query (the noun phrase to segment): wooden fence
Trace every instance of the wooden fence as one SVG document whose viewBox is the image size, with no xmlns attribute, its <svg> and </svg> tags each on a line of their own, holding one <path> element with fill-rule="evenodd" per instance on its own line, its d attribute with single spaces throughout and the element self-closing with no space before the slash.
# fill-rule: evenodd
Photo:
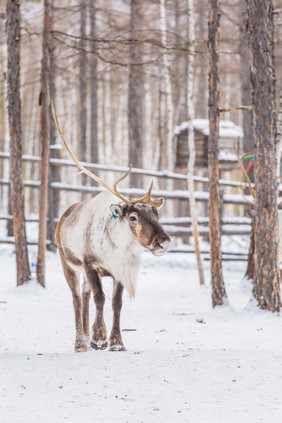
<svg viewBox="0 0 282 423">
<path fill-rule="evenodd" d="M 238 189 L 245 187 L 245 185 L 237 181 L 219 179 L 220 188 L 221 208 L 221 233 L 224 235 L 249 235 L 251 228 L 251 218 L 234 216 L 235 217 L 224 217 L 224 205 L 248 206 L 253 197 L 249 196 L 243 196 Z M 55 197 L 54 193 L 59 191 L 76 192 L 81 194 L 86 193 L 95 194 L 104 190 L 101 186 L 87 186 L 71 184 L 67 184 L 57 181 L 53 181 L 49 183 L 49 200 L 51 203 L 51 212 L 48 217 L 48 225 L 52 225 L 49 233 L 54 234 L 54 229 L 59 217 L 54 214 L 55 204 L 52 206 L 52 202 Z M 188 217 L 183 217 L 170 216 L 160 220 L 170 235 L 180 237 L 192 235 L 191 219 Z M 187 175 L 163 171 L 150 171 L 133 168 L 131 172 L 139 175 L 152 177 L 164 185 L 166 180 L 170 179 L 174 181 L 182 181 L 186 187 Z M 152 196 L 158 197 L 162 197 L 175 203 L 179 202 L 188 201 L 190 196 L 189 191 L 187 189 L 175 189 L 171 191 L 164 189 L 153 190 Z M 111 166 L 81 162 L 84 166 L 93 171 L 124 173 L 129 169 L 125 167 Z M 50 165 L 51 172 L 55 166 L 76 168 L 73 161 L 55 158 L 50 158 Z M 199 216 L 198 220 L 199 228 L 199 234 L 208 236 L 209 228 L 208 229 L 209 220 L 207 216 Z M 146 191 L 142 189 L 122 188 L 119 191 L 130 198 L 136 196 L 142 196 Z M 195 197 L 198 203 L 208 203 L 209 193 L 201 190 L 195 190 Z M 35 180 L 24 180 L 24 186 L 36 189 L 40 188 L 40 182 Z M 40 163 L 40 157 L 23 155 L 23 162 L 27 162 Z M 194 181 L 200 184 L 208 184 L 208 178 L 199 176 L 194 176 Z M 8 237 L 0 237 L 0 243 L 12 243 L 14 238 Z M 0 214 L 0 220 L 13 220 L 10 213 Z M 0 181 L 0 186 L 9 186 L 10 180 L 2 178 Z M 227 187 L 237 188 L 239 193 L 225 193 Z M 27 216 L 26 222 L 37 222 L 39 218 Z M 9 153 L 0 153 L 0 159 L 9 160 Z M 54 243 L 53 234 L 47 242 L 52 245 Z"/>
</svg>

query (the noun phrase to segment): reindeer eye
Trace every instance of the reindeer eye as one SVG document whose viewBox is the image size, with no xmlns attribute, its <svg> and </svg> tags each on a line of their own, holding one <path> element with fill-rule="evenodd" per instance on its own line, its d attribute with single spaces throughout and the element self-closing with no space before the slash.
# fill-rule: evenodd
<svg viewBox="0 0 282 423">
<path fill-rule="evenodd" d="M 135 215 L 131 215 L 129 218 L 130 221 L 136 221 L 137 219 Z"/>
</svg>

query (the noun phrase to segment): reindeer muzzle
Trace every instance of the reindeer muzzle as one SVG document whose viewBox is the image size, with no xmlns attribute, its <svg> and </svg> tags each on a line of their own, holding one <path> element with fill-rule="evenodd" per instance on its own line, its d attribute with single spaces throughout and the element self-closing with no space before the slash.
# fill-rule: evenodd
<svg viewBox="0 0 282 423">
<path fill-rule="evenodd" d="M 170 238 L 167 234 L 167 238 L 164 240 L 160 242 L 157 242 L 156 246 L 152 252 L 155 256 L 161 256 L 165 254 L 168 250 L 170 246 L 171 242 Z"/>
</svg>

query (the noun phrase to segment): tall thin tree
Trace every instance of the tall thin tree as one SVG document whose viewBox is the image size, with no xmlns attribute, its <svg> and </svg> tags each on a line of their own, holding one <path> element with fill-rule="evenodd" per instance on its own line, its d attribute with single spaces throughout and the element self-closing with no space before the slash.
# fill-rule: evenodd
<svg viewBox="0 0 282 423">
<path fill-rule="evenodd" d="M 49 99 L 50 90 L 49 86 L 50 82 L 50 26 L 51 0 L 44 0 L 44 15 L 43 28 L 41 74 L 41 89 L 39 101 L 41 108 L 41 156 L 40 179 L 39 213 L 39 226 L 38 249 L 37 276 L 38 282 L 43 286 L 45 286 L 45 263 L 46 243 L 47 225 L 46 225 L 48 205 L 48 175 L 49 155 L 50 133 L 50 116 L 49 112 L 50 98 Z"/>
<path fill-rule="evenodd" d="M 174 112 L 172 92 L 172 85 L 170 73 L 170 64 L 167 47 L 168 43 L 167 19 L 167 15 L 166 0 L 160 0 L 160 23 L 161 41 L 164 47 L 163 59 L 164 95 L 165 104 L 164 106 L 165 114 L 164 121 L 164 125 L 165 133 L 163 134 L 165 141 L 164 148 L 166 157 L 162 154 L 163 158 L 165 158 L 165 164 L 169 172 L 173 172 L 174 168 L 174 163 L 175 159 L 174 154 L 174 148 L 173 144 L 174 140 Z M 168 214 L 172 216 L 174 211 L 172 202 L 168 202 L 166 208 Z M 167 190 L 172 191 L 173 189 L 173 181 L 168 178 L 166 185 Z"/>
<path fill-rule="evenodd" d="M 239 45 L 240 55 L 240 71 L 241 93 L 241 104 L 244 106 L 249 106 L 252 100 L 251 77 L 251 54 L 248 43 L 247 18 L 247 9 L 246 0 L 242 0 L 240 7 L 240 41 Z M 242 115 L 243 119 L 243 132 L 244 130 L 243 147 L 245 152 L 250 152 L 254 150 L 255 143 L 253 125 L 252 110 L 244 110 Z"/>
<path fill-rule="evenodd" d="M 20 3 L 16 0 L 8 0 L 6 4 L 7 23 L 6 21 L 7 35 L 8 57 L 7 79 L 8 89 L 8 110 L 10 141 L 10 172 L 11 194 L 11 201 L 13 217 L 13 225 L 15 240 L 15 245 L 17 269 L 17 285 L 21 285 L 30 279 L 30 272 L 25 225 L 24 206 L 24 198 L 22 172 L 22 140 L 21 117 L 20 80 L 20 42 L 21 38 L 20 29 Z"/>
<path fill-rule="evenodd" d="M 164 85 L 167 117 L 166 122 L 166 143 L 167 165 L 168 170 L 172 172 L 174 169 L 174 158 L 173 139 L 174 121 L 174 117 L 172 91 L 172 85 L 170 75 L 170 65 L 169 60 L 168 53 L 166 49 L 167 45 L 167 24 L 166 1 L 164 0 L 160 0 L 160 20 L 161 40 L 165 50 L 163 55 L 164 67 L 163 71 L 164 75 Z"/>
<path fill-rule="evenodd" d="M 255 207 L 255 251 L 256 257 L 254 283 L 254 294 L 260 307 L 273 311 L 280 311 L 280 291 L 278 257 L 278 221 L 277 198 L 276 153 L 276 117 L 275 94 L 275 71 L 273 51 L 274 45 L 273 6 L 272 0 L 248 0 L 248 25 L 250 37 L 250 43 L 252 54 L 252 75 L 254 125 L 256 141 L 255 154 L 255 184 L 256 188 Z"/>
<path fill-rule="evenodd" d="M 239 45 L 240 55 L 240 71 L 241 93 L 241 104 L 248 107 L 252 101 L 251 74 L 251 53 L 248 41 L 247 18 L 247 7 L 246 0 L 242 0 L 240 6 L 240 41 Z M 253 152 L 255 147 L 255 141 L 253 123 L 252 110 L 246 110 L 242 112 L 244 137 L 243 138 L 243 146 L 244 152 Z M 248 263 L 245 276 L 249 279 L 254 280 L 254 266 L 255 262 L 254 247 L 254 219 L 252 222 L 252 228 L 250 236 L 250 241 L 248 257 Z M 251 181 L 254 182 L 254 173 L 253 167 L 249 173 Z M 250 160 L 244 160 L 244 165 L 248 167 Z M 246 195 L 250 193 L 248 187 L 245 191 Z"/>
<path fill-rule="evenodd" d="M 212 298 L 213 306 L 222 305 L 227 298 L 224 283 L 222 269 L 222 259 L 220 247 L 220 220 L 219 205 L 220 201 L 219 192 L 219 186 L 218 182 L 219 178 L 218 143 L 219 137 L 219 75 L 218 71 L 219 49 L 219 27 L 220 21 L 219 4 L 219 0 L 209 0 L 208 44 L 209 50 L 209 128 L 208 151 L 209 189 L 209 222 L 211 269 L 212 287 Z"/>
<path fill-rule="evenodd" d="M 129 160 L 132 165 L 136 167 L 142 168 L 143 163 L 142 156 L 142 128 L 143 124 L 142 119 L 142 113 L 143 103 L 142 99 L 143 93 L 143 71 L 141 63 L 142 58 L 140 46 L 136 42 L 138 35 L 138 29 L 140 29 L 140 25 L 141 15 L 140 16 L 142 2 L 135 0 L 130 0 L 130 30 L 132 41 L 130 45 L 130 59 L 129 76 L 128 99 L 128 127 L 129 149 Z M 131 174 L 130 181 L 130 186 L 142 187 L 142 182 L 140 177 L 135 174 Z"/>
<path fill-rule="evenodd" d="M 188 73 L 188 83 L 187 98 L 189 122 L 188 141 L 188 147 L 189 155 L 187 173 L 188 187 L 190 196 L 189 200 L 191 219 L 192 217 L 192 223 L 195 246 L 195 252 L 196 252 L 198 268 L 200 284 L 204 284 L 204 276 L 201 253 L 199 243 L 199 234 L 197 220 L 197 213 L 196 202 L 194 192 L 194 182 L 193 177 L 195 160 L 196 156 L 194 138 L 194 74 L 195 52 L 195 30 L 194 7 L 194 0 L 187 0 L 189 25 L 189 50 Z"/>
<path fill-rule="evenodd" d="M 0 127 L 2 128 L 0 132 L 0 151 L 5 151 L 6 133 L 6 129 L 5 108 L 6 110 L 5 100 L 6 94 L 5 96 L 6 83 L 4 78 L 0 78 Z M 1 75 L 5 75 L 4 74 L 6 67 L 6 47 L 4 43 L 4 35 L 3 40 L 0 46 L 0 69 Z M 4 34 L 4 21 L 0 18 L 0 34 Z M 4 177 L 4 166 L 1 166 L 0 171 L 0 178 L 3 179 Z M 0 194 L 1 198 L 4 198 L 4 189 L 5 189 L 2 185 L 0 188 Z"/>
<path fill-rule="evenodd" d="M 50 164 L 49 169 L 49 178 L 48 201 L 48 215 L 49 219 L 47 227 L 47 237 L 50 242 L 47 246 L 48 250 L 55 251 L 56 249 L 55 241 L 54 237 L 55 227 L 54 221 L 58 216 L 59 212 L 60 194 L 59 190 L 53 189 L 51 187 L 51 182 L 60 182 L 60 167 L 55 165 Z M 56 63 L 55 40 L 51 34 L 49 47 L 50 57 L 50 82 L 49 86 L 50 94 L 50 98 L 56 105 Z M 60 149 L 58 148 L 56 136 L 57 132 L 54 120 L 50 118 L 50 158 L 60 159 Z M 51 32 L 54 28 L 55 14 L 54 0 L 51 0 L 51 9 L 50 22 Z M 51 109 L 49 109 L 49 114 L 51 113 Z"/>
<path fill-rule="evenodd" d="M 90 62 L 90 86 L 91 108 L 91 117 L 90 136 L 91 148 L 90 152 L 91 156 L 91 163 L 99 163 L 99 157 L 98 134 L 98 91 L 97 68 L 97 58 L 95 54 L 95 50 L 96 44 L 94 41 L 97 37 L 96 24 L 96 16 L 97 10 L 96 0 L 90 0 L 90 15 L 91 27 L 92 49 L 92 54 Z"/>
<path fill-rule="evenodd" d="M 86 43 L 85 39 L 86 35 L 86 22 L 87 0 L 80 0 L 80 39 L 79 66 L 79 122 L 80 132 L 79 143 L 80 159 L 86 162 L 87 158 L 87 143 L 86 139 L 87 127 L 87 111 L 86 107 L 87 89 L 87 78 L 86 74 L 87 66 Z M 83 184 L 86 184 L 86 179 L 85 175 L 82 175 Z"/>
</svg>

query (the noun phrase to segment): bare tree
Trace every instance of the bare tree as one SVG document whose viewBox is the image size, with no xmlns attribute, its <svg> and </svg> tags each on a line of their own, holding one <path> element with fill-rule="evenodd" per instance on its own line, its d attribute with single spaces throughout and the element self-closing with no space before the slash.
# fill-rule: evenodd
<svg viewBox="0 0 282 423">
<path fill-rule="evenodd" d="M 240 70 L 241 92 L 241 104 L 244 106 L 249 106 L 252 100 L 251 79 L 251 53 L 248 44 L 247 19 L 247 13 L 246 0 L 241 0 L 240 15 L 240 41 L 239 45 L 240 53 Z M 253 126 L 252 111 L 250 110 L 245 110 L 243 113 L 243 118 L 244 142 L 243 147 L 245 152 L 253 152 L 255 143 Z"/>
<path fill-rule="evenodd" d="M 5 108 L 6 108 L 5 103 L 5 96 L 6 98 L 5 91 L 5 80 L 2 76 L 0 79 L 0 125 L 1 129 L 0 134 L 0 151 L 5 151 L 6 135 L 6 129 Z M 0 16 L 0 33 L 3 37 L 3 41 L 0 46 L 0 75 L 4 75 L 5 70 L 6 66 L 6 49 L 4 46 L 4 21 L 5 20 L 1 19 L 1 13 Z M 3 179 L 4 177 L 4 167 L 5 166 L 1 165 L 0 170 L 0 178 Z M 0 195 L 4 200 L 4 191 L 5 189 L 2 185 L 0 188 Z"/>
<path fill-rule="evenodd" d="M 198 87 L 198 118 L 207 118 L 207 60 L 206 56 L 202 51 L 198 55 L 198 70 L 199 74 Z M 206 24 L 206 19 L 207 5 L 203 2 L 198 2 L 198 7 L 199 9 L 197 26 L 201 35 L 200 43 L 201 49 L 205 47 L 206 43 L 206 33 L 207 29 Z"/>
<path fill-rule="evenodd" d="M 195 46 L 195 35 L 194 4 L 194 0 L 188 0 L 187 7 L 188 5 L 189 29 L 189 40 L 190 46 L 189 50 L 188 75 L 188 82 L 187 99 L 189 120 L 188 143 L 188 147 L 189 155 L 187 173 L 188 187 L 190 195 L 189 202 L 192 221 L 195 249 L 197 259 L 200 284 L 204 284 L 204 276 L 201 253 L 199 243 L 199 237 L 197 219 L 197 215 L 196 202 L 194 194 L 194 183 L 193 178 L 195 159 L 196 155 L 195 151 L 194 134 L 194 78 Z"/>
<path fill-rule="evenodd" d="M 50 26 L 51 0 L 44 0 L 44 20 L 43 29 L 42 52 L 41 83 L 41 90 L 39 102 L 41 109 L 41 157 L 40 180 L 39 213 L 39 230 L 38 247 L 37 280 L 44 288 L 45 284 L 45 263 L 46 243 L 47 225 L 46 225 L 48 205 L 48 176 L 50 133 L 50 117 L 49 110 L 50 100 L 49 98 L 50 90 L 49 86 L 50 82 L 50 34 L 51 27 Z"/>
<path fill-rule="evenodd" d="M 128 122 L 129 144 L 129 160 L 132 165 L 136 167 L 142 168 L 142 128 L 143 124 L 142 119 L 142 113 L 143 103 L 142 99 L 143 91 L 143 71 L 141 63 L 142 57 L 140 46 L 134 42 L 130 44 L 130 57 L 129 76 L 128 99 Z M 142 2 L 135 0 L 130 0 L 130 31 L 132 40 L 138 38 L 138 30 L 140 27 L 140 18 L 141 20 L 140 11 Z M 140 177 L 133 173 L 130 177 L 130 186 L 142 187 L 142 182 Z"/>
<path fill-rule="evenodd" d="M 273 6 L 271 0 L 262 0 L 258 2 L 254 0 L 248 0 L 248 23 L 252 56 L 252 70 L 253 106 L 256 143 L 255 154 L 256 158 L 255 167 L 255 183 L 256 187 L 255 206 L 255 249 L 256 259 L 255 263 L 254 294 L 260 307 L 273 311 L 280 311 L 280 295 L 278 253 L 278 221 L 277 198 L 276 155 L 276 123 L 275 90 L 275 70 L 273 53 L 274 43 L 273 34 L 274 30 L 273 19 Z"/>
<path fill-rule="evenodd" d="M 20 5 L 18 0 L 8 0 L 6 4 L 7 23 L 8 67 L 7 73 L 8 93 L 8 108 L 10 141 L 10 171 L 11 201 L 13 217 L 13 225 L 15 240 L 15 245 L 17 269 L 17 285 L 21 285 L 31 279 L 30 271 L 25 227 L 24 204 L 24 198 L 22 174 L 22 140 L 21 117 L 20 80 Z"/>
<path fill-rule="evenodd" d="M 282 143 L 282 87 L 280 90 L 279 102 L 279 106 L 277 120 L 277 126 L 276 141 L 277 149 L 276 147 L 277 161 L 277 167 L 276 172 L 278 180 L 279 183 L 280 181 L 281 163 Z"/>
<path fill-rule="evenodd" d="M 80 159 L 86 162 L 87 156 L 87 143 L 86 139 L 87 121 L 86 99 L 87 97 L 86 71 L 87 67 L 86 43 L 85 39 L 86 35 L 86 22 L 87 0 L 80 0 L 80 38 L 79 65 L 79 118 L 80 132 L 79 143 Z M 82 175 L 83 184 L 86 184 L 86 179 L 85 175 Z"/>
<path fill-rule="evenodd" d="M 169 61 L 168 52 L 164 51 L 163 57 L 164 63 L 164 70 L 163 68 L 164 76 L 164 85 L 166 104 L 167 113 L 166 132 L 166 138 L 167 140 L 166 145 L 167 163 L 167 167 L 169 171 L 174 171 L 174 163 L 173 140 L 174 121 L 173 110 L 172 85 L 170 75 L 170 65 Z M 166 9 L 165 0 L 160 0 L 160 25 L 162 45 L 165 47 L 167 46 L 167 24 Z"/>
<path fill-rule="evenodd" d="M 90 64 L 90 85 L 91 107 L 91 129 L 90 127 L 91 134 L 90 138 L 91 146 L 91 163 L 99 163 L 98 133 L 97 121 L 98 107 L 98 91 L 97 68 L 97 60 L 96 55 L 92 53 Z M 90 0 L 90 9 L 91 31 L 91 37 L 94 41 L 97 36 L 96 29 L 96 0 Z M 92 51 L 95 50 L 95 44 L 96 43 L 92 42 Z"/>
<path fill-rule="evenodd" d="M 222 259 L 220 247 L 220 223 L 219 202 L 220 202 L 218 181 L 219 177 L 218 143 L 219 135 L 219 92 L 218 83 L 219 78 L 218 74 L 219 44 L 219 25 L 220 21 L 219 4 L 219 0 L 209 0 L 209 18 L 208 35 L 209 57 L 209 130 L 208 150 L 209 172 L 209 210 L 210 242 L 211 273 L 212 281 L 212 301 L 214 307 L 223 304 L 227 298 L 223 279 L 222 268 Z"/>
<path fill-rule="evenodd" d="M 48 201 L 48 215 L 49 219 L 47 227 L 47 237 L 50 243 L 47 248 L 52 251 L 56 250 L 54 235 L 55 229 L 54 219 L 58 217 L 59 213 L 60 195 L 59 190 L 51 189 L 51 182 L 60 182 L 60 170 L 59 166 L 49 164 L 49 178 Z M 56 105 L 56 60 L 55 41 L 53 36 L 51 36 L 49 45 L 50 59 L 50 72 L 49 76 L 50 82 L 49 86 L 50 94 L 50 98 Z M 56 142 L 56 129 L 54 120 L 50 118 L 50 158 L 60 158 L 60 150 Z M 54 0 L 51 0 L 51 6 L 50 23 L 51 31 L 53 30 L 55 15 L 55 9 L 53 6 Z M 49 108 L 49 116 L 51 111 Z"/>
</svg>

